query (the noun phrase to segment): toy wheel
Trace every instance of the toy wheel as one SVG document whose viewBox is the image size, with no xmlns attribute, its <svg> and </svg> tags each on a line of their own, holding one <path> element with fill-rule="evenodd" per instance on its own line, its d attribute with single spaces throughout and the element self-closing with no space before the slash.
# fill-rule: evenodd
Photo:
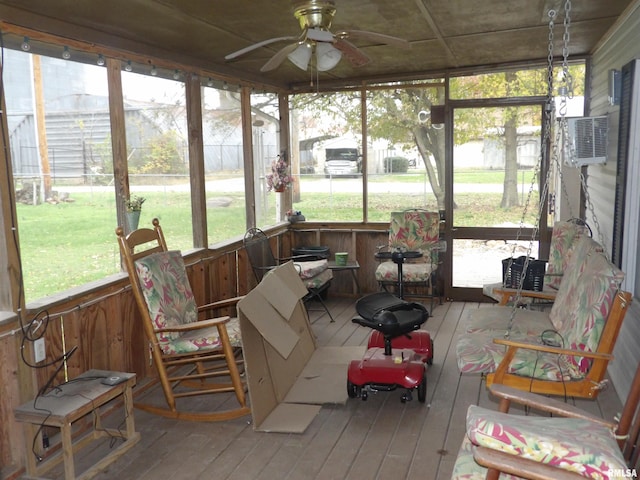
<svg viewBox="0 0 640 480">
<path fill-rule="evenodd" d="M 433 365 L 433 361 L 434 345 L 433 339 L 431 339 L 430 344 L 431 342 L 430 356 L 427 360 L 427 362 L 425 362 L 429 365 Z"/>
<path fill-rule="evenodd" d="M 347 389 L 348 397 L 351 398 L 355 398 L 359 396 L 361 388 L 360 386 L 356 385 L 349 380 L 347 380 Z"/>
<path fill-rule="evenodd" d="M 418 385 L 417 389 L 418 393 L 418 399 L 420 403 L 426 403 L 427 383 L 426 372 L 423 372 L 423 375 L 422 382 Z"/>
<path fill-rule="evenodd" d="M 368 392 L 366 390 L 362 390 L 361 395 L 362 400 L 365 401 L 368 399 Z"/>
</svg>

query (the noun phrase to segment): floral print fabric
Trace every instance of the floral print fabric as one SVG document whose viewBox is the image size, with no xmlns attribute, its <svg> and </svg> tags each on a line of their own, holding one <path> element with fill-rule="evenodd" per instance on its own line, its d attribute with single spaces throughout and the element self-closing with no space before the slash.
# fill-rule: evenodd
<svg viewBox="0 0 640 480">
<path fill-rule="evenodd" d="M 410 251 L 419 251 L 423 253 L 429 253 L 437 244 L 439 240 L 439 213 L 415 210 L 417 211 L 392 212 L 391 217 L 389 239 L 389 245 L 390 249 L 400 248 Z"/>
<path fill-rule="evenodd" d="M 587 255 L 587 259 L 579 264 L 582 268 L 569 268 L 564 272 L 568 278 L 563 279 L 562 287 L 559 291 L 550 313 L 549 318 L 562 338 L 565 348 L 589 351 L 595 351 L 598 346 L 603 328 L 608 317 L 616 295 L 624 278 L 624 273 L 607 260 L 603 253 L 591 249 Z M 574 370 L 571 375 L 576 377 L 587 372 L 591 362 L 581 357 L 569 357 L 570 363 Z"/>
<path fill-rule="evenodd" d="M 467 419 L 467 435 L 472 444 L 483 446 L 574 472 L 586 477 L 596 479 L 608 479 L 610 471 L 627 468 L 611 431 L 603 426 L 587 420 L 568 418 L 527 416 L 501 413 L 473 405 L 468 408 Z"/>
<path fill-rule="evenodd" d="M 159 329 L 195 322 L 198 318 L 197 307 L 187 276 L 183 260 L 179 251 L 168 251 L 155 253 L 137 260 L 135 264 L 140 284 L 154 328 Z M 162 332 L 157 334 L 158 343 L 164 354 L 186 353 L 196 351 L 203 348 L 214 348 L 221 345 L 216 327 L 191 331 L 183 334 L 176 332 Z M 233 325 L 227 325 L 232 343 L 239 344 L 239 326 Z"/>
<path fill-rule="evenodd" d="M 577 239 L 588 234 L 588 228 L 583 225 L 579 225 L 574 222 L 568 221 L 559 221 L 554 224 L 550 246 L 550 253 L 548 261 L 546 275 L 544 279 L 544 285 L 558 289 L 562 278 L 562 276 L 570 261 L 570 256 L 571 249 Z"/>
<path fill-rule="evenodd" d="M 519 308 L 514 310 L 513 308 L 501 306 L 491 306 L 491 307 L 468 311 L 465 326 L 465 333 L 493 332 L 495 337 L 496 332 L 506 333 L 511 322 L 511 332 L 514 332 L 531 336 L 539 335 L 542 331 L 554 328 L 549 319 L 549 316 L 547 312 Z"/>
<path fill-rule="evenodd" d="M 574 260 L 566 269 L 561 286 L 547 320 L 542 319 L 541 314 L 535 312 L 525 313 L 516 310 L 510 339 L 536 343 L 540 343 L 540 333 L 546 329 L 556 330 L 563 347 L 576 350 L 593 351 L 597 350 L 603 328 L 624 275 L 621 271 L 607 260 L 596 242 L 584 236 L 573 255 Z M 458 369 L 464 373 L 490 373 L 495 371 L 504 354 L 504 348 L 493 343 L 493 339 L 506 333 L 513 309 L 505 307 L 492 307 L 475 311 L 456 347 Z M 557 381 L 583 378 L 590 369 L 591 361 L 581 356 L 558 356 L 519 349 L 507 372 L 530 377 Z M 541 318 L 539 328 L 535 328 L 534 317 Z M 495 319 L 490 317 L 495 312 Z"/>
<path fill-rule="evenodd" d="M 437 255 L 437 249 L 439 238 L 439 224 L 440 220 L 439 213 L 416 210 L 410 210 L 402 212 L 392 212 L 391 216 L 389 236 L 389 251 L 400 249 L 404 251 L 420 251 L 424 257 L 403 264 L 403 280 L 407 282 L 427 282 L 433 270 L 432 256 Z M 397 282 L 398 276 L 397 265 L 391 261 L 386 261 L 379 264 L 375 273 L 377 281 Z"/>
<path fill-rule="evenodd" d="M 321 260 L 308 261 L 300 262 L 294 262 L 294 265 L 301 279 L 309 279 L 314 277 L 320 274 L 328 269 L 328 262 L 325 258 Z"/>
<path fill-rule="evenodd" d="M 327 269 L 314 276 L 310 278 L 300 278 L 307 289 L 319 289 L 333 278 L 333 271 L 327 268 Z"/>
<path fill-rule="evenodd" d="M 451 480 L 486 480 L 487 469 L 476 462 L 473 456 L 473 445 L 467 436 L 465 435 L 457 456 L 452 473 Z M 517 477 L 509 474 L 501 473 L 499 477 L 500 480 L 518 480 L 522 477 Z"/>
</svg>

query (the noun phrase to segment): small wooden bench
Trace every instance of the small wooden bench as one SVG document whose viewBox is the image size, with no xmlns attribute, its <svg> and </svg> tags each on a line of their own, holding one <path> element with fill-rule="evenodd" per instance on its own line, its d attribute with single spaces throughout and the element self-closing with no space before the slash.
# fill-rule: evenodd
<svg viewBox="0 0 640 480">
<path fill-rule="evenodd" d="M 29 402 L 17 407 L 14 411 L 16 420 L 25 423 L 26 459 L 26 466 L 28 477 L 40 477 L 61 462 L 64 462 L 65 480 L 82 479 L 90 479 L 126 452 L 139 441 L 140 435 L 135 429 L 133 410 L 132 388 L 136 382 L 136 375 L 132 373 L 115 372 L 98 370 L 89 370 L 78 377 Z M 125 441 L 79 476 L 75 475 L 74 453 L 95 440 L 105 438 L 121 438 Z M 38 462 L 32 451 L 33 441 L 42 426 L 58 427 L 60 431 L 62 450 Z M 122 394 L 124 403 L 125 430 L 102 427 L 99 408 L 106 404 Z M 88 414 L 94 414 L 93 430 L 81 436 L 74 441 L 72 437 L 72 424 Z M 122 381 L 115 385 L 104 385 L 102 379 L 119 376 Z"/>
</svg>

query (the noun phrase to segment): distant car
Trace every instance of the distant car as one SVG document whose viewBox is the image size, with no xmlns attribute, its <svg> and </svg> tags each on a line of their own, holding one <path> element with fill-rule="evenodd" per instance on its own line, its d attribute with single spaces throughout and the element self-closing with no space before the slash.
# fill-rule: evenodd
<svg viewBox="0 0 640 480">
<path fill-rule="evenodd" d="M 417 160 L 414 158 L 410 159 L 409 160 L 409 167 L 416 167 L 417 163 Z"/>
<path fill-rule="evenodd" d="M 336 176 L 358 176 L 361 172 L 361 157 L 357 148 L 333 148 L 331 149 L 326 149 L 325 172 L 325 177 Z"/>
</svg>

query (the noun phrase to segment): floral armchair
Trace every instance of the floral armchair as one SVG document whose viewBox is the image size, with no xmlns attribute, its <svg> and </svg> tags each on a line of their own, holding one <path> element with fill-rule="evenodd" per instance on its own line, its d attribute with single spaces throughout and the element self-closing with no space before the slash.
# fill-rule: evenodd
<svg viewBox="0 0 640 480">
<path fill-rule="evenodd" d="M 600 479 L 637 477 L 640 445 L 640 365 L 636 371 L 623 411 L 615 420 L 607 420 L 560 401 L 495 384 L 491 389 L 492 394 L 501 400 L 498 412 L 473 405 L 468 408 L 466 423 L 466 434 L 460 447 L 452 475 L 452 480 L 516 479 L 525 478 L 529 479 L 550 478 L 561 480 L 567 478 L 586 478 Z M 551 416 L 507 414 L 512 402 Z"/>
<path fill-rule="evenodd" d="M 422 257 L 406 261 L 403 265 L 403 278 L 404 286 L 409 288 L 419 286 L 425 287 L 430 291 L 426 295 L 412 294 L 412 296 L 425 296 L 429 298 L 436 296 L 434 281 L 435 275 L 439 262 L 439 232 L 440 220 L 439 213 L 413 209 L 400 212 L 392 212 L 391 216 L 387 249 L 390 253 L 395 250 L 420 252 Z M 376 279 L 382 289 L 395 288 L 398 284 L 398 271 L 397 264 L 390 260 L 380 262 L 375 271 Z"/>
</svg>

